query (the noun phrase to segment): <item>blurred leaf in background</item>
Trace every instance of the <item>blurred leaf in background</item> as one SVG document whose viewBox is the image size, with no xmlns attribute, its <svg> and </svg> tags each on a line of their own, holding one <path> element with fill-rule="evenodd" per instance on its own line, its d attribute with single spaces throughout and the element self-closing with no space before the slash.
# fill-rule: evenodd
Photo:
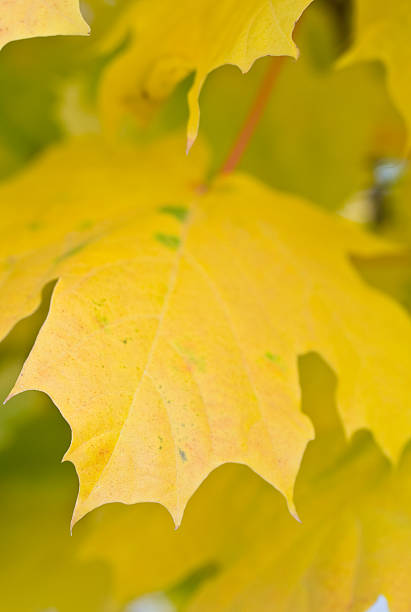
<svg viewBox="0 0 411 612">
<path fill-rule="evenodd" d="M 225 64 L 231 64 L 239 67 L 243 73 L 247 72 L 258 58 L 267 55 L 297 57 L 297 51 L 292 35 L 296 22 L 312 0 L 295 0 L 291 3 L 283 0 L 276 0 L 275 6 L 268 0 L 221 0 L 212 3 L 208 0 L 197 0 L 194 10 L 189 0 L 163 0 L 159 2 L 148 0 L 140 0 L 131 4 L 129 9 L 114 27 L 111 39 L 115 44 L 129 36 L 129 44 L 125 52 L 117 57 L 108 68 L 102 82 L 101 99 L 101 113 L 109 131 L 116 130 L 124 113 L 130 113 L 139 121 L 148 121 L 154 112 L 168 97 L 178 81 L 193 72 L 194 76 L 188 95 L 187 148 L 190 149 L 197 136 L 200 119 L 200 110 L 198 100 L 203 84 L 211 71 Z M 110 45 L 110 37 L 106 44 Z"/>
<path fill-rule="evenodd" d="M 0 179 L 14 172 L 46 146 L 61 139 L 71 129 L 77 131 L 87 129 L 81 125 L 75 125 L 74 115 L 83 120 L 80 109 L 92 107 L 101 70 L 117 49 L 111 50 L 110 54 L 103 54 L 98 48 L 97 42 L 110 26 L 113 20 L 126 6 L 129 0 L 120 0 L 112 3 L 99 0 L 89 0 L 81 4 L 83 14 L 92 29 L 90 37 L 61 37 L 37 38 L 9 43 L 0 53 Z M 98 121 L 93 114 L 88 120 L 88 129 L 97 130 Z M 61 121 L 64 117 L 66 125 Z"/>
<path fill-rule="evenodd" d="M 344 63 L 378 60 L 382 62 L 386 70 L 388 88 L 396 105 L 402 113 L 407 124 L 407 129 L 411 130 L 411 87 L 408 73 L 411 62 L 411 48 L 410 44 L 411 30 L 411 21 L 410 8 L 408 0 L 400 0 L 388 3 L 384 0 L 354 0 L 354 44 L 343 59 Z"/>
<path fill-rule="evenodd" d="M 371 184 L 374 158 L 396 156 L 402 154 L 404 143 L 403 122 L 394 109 L 386 92 L 383 72 L 380 66 L 365 64 L 338 70 L 335 63 L 341 50 L 341 21 L 337 20 L 328 3 L 320 2 L 312 4 L 306 11 L 296 34 L 296 40 L 301 53 L 298 61 L 286 59 L 272 93 L 268 105 L 240 164 L 240 168 L 253 174 L 271 186 L 304 196 L 314 203 L 336 211 L 350 196 Z M 270 59 L 259 60 L 249 75 L 242 76 L 235 68 L 226 67 L 213 73 L 206 84 L 201 100 L 202 110 L 202 132 L 211 143 L 214 154 L 214 172 L 220 168 L 241 126 Z"/>
<path fill-rule="evenodd" d="M 384 72 L 380 65 L 369 63 L 338 69 L 336 63 L 343 49 L 344 32 L 339 17 L 327 1 L 319 0 L 306 10 L 294 36 L 301 53 L 298 61 L 286 58 L 264 114 L 240 164 L 240 168 L 253 174 L 271 186 L 301 195 L 326 208 L 336 210 L 360 190 L 372 185 L 375 159 L 400 157 L 404 149 L 405 134 L 403 121 L 395 109 L 386 90 Z M 200 134 L 210 143 L 212 152 L 211 177 L 220 169 L 241 127 L 272 58 L 265 58 L 257 61 L 248 74 L 244 75 L 234 66 L 224 66 L 212 72 L 206 81 L 200 98 L 201 114 Z M 188 76 L 161 105 L 157 105 L 157 112 L 150 123 L 143 127 L 130 111 L 123 116 L 122 131 L 123 136 L 139 140 L 157 136 L 163 131 L 183 126 L 187 116 L 186 96 L 193 79 Z M 104 80 L 99 95 L 105 97 Z"/>
</svg>

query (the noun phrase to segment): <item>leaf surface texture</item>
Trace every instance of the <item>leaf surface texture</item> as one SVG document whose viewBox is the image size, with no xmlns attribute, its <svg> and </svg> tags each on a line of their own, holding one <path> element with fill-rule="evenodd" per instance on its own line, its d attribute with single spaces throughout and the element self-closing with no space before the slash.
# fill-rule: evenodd
<svg viewBox="0 0 411 612">
<path fill-rule="evenodd" d="M 351 254 L 366 256 L 397 251 L 392 246 L 361 232 L 349 223 L 327 215 L 295 197 L 273 192 L 244 174 L 218 179 L 207 191 L 200 187 L 206 167 L 201 150 L 187 163 L 175 138 L 142 150 L 112 149 L 98 139 L 81 139 L 53 151 L 2 188 L 0 195 L 7 211 L 1 243 L 3 301 L 0 321 L 3 334 L 37 307 L 42 286 L 58 277 L 48 316 L 14 390 L 39 389 L 49 394 L 73 429 L 73 440 L 67 456 L 76 466 L 81 486 L 74 519 L 108 501 L 155 501 L 166 505 L 178 524 L 187 501 L 208 473 L 224 462 L 244 462 L 283 493 L 293 511 L 292 491 L 304 449 L 313 434 L 309 420 L 301 413 L 297 356 L 317 350 L 339 376 L 338 403 L 346 432 L 369 427 L 386 453 L 397 459 L 410 430 L 409 388 L 406 382 L 410 366 L 411 325 L 405 312 L 393 301 L 364 284 L 348 259 Z"/>
</svg>

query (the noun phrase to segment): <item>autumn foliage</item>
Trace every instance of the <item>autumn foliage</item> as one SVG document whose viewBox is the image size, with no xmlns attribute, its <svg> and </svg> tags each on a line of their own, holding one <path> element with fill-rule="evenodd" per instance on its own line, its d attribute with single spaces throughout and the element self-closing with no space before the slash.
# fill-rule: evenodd
<svg viewBox="0 0 411 612">
<path fill-rule="evenodd" d="M 114 2 L 0 0 L 0 178 L 1 235 L 0 382 L 5 403 L 0 414 L 0 480 L 4 495 L 0 536 L 6 548 L 0 578 L 2 610 L 21 612 L 121 612 L 126 604 L 189 611 L 364 612 L 383 594 L 393 612 L 411 611 L 411 320 L 411 173 L 408 160 L 411 123 L 411 8 L 407 0 L 198 0 L 125 0 Z"/>
</svg>

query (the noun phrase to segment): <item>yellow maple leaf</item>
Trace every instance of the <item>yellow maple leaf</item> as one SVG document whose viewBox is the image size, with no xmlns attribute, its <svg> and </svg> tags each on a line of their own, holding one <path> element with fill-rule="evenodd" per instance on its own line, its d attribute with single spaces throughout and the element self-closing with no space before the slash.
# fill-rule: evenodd
<svg viewBox="0 0 411 612">
<path fill-rule="evenodd" d="M 183 608 L 191 611 L 210 610 L 265 610 L 309 612 L 365 612 L 381 592 L 388 598 L 391 612 L 407 612 L 409 608 L 409 590 L 411 531 L 411 448 L 407 449 L 397 469 L 390 466 L 368 433 L 360 432 L 348 443 L 345 439 L 335 406 L 336 379 L 319 357 L 311 354 L 303 358 L 300 367 L 304 409 L 316 426 L 316 439 L 308 446 L 296 484 L 296 504 L 303 523 L 298 523 L 288 514 L 281 496 L 246 468 L 230 465 L 215 471 L 190 501 L 180 529 L 175 531 L 164 510 L 148 505 L 131 508 L 105 507 L 80 530 L 85 537 L 81 552 L 81 558 L 105 560 L 114 573 L 115 598 L 122 603 L 147 593 L 165 590 L 174 601 L 183 599 Z"/>
<path fill-rule="evenodd" d="M 79 0 L 59 0 L 51 2 L 44 0 L 0 0 L 0 49 L 9 42 L 20 39 L 36 37 L 60 35 L 88 35 L 89 27 L 82 17 L 79 6 Z"/>
<path fill-rule="evenodd" d="M 124 39 L 126 33 L 131 33 L 131 40 L 127 50 L 116 59 L 107 70 L 102 85 L 102 112 L 109 125 L 116 124 L 125 108 L 144 120 L 172 90 L 177 82 L 195 70 L 194 81 L 189 93 L 188 149 L 197 137 L 199 121 L 199 95 L 205 79 L 210 72 L 224 64 L 234 64 L 246 73 L 257 58 L 266 55 L 282 55 L 297 56 L 297 49 L 292 39 L 292 33 L 295 23 L 312 0 L 229 0 L 198 0 L 194 4 L 188 0 L 142 0 L 134 3 L 122 18 L 110 43 Z"/>
<path fill-rule="evenodd" d="M 81 484 L 74 519 L 109 501 L 155 501 L 165 504 L 178 524 L 188 499 L 212 469 L 225 462 L 245 463 L 280 490 L 293 510 L 292 491 L 304 449 L 312 434 L 311 424 L 301 412 L 296 356 L 316 349 L 339 375 L 338 405 L 347 433 L 369 426 L 386 453 L 396 459 L 411 431 L 410 392 L 407 380 L 411 365 L 411 322 L 401 307 L 364 284 L 350 263 L 349 256 L 389 252 L 395 248 L 365 234 L 346 221 L 335 219 L 294 197 L 274 192 L 243 174 L 220 178 L 207 190 L 199 189 L 205 162 L 179 154 L 180 140 L 157 142 L 150 148 L 113 150 L 99 140 L 78 140 L 54 151 L 1 189 L 3 224 L 0 252 L 2 289 L 8 299 L 1 302 L 0 321 L 3 334 L 36 307 L 42 286 L 50 279 L 59 278 L 47 319 L 12 394 L 34 388 L 48 393 L 72 427 L 73 439 L 67 457 L 75 464 Z"/>
<path fill-rule="evenodd" d="M 388 3 L 383 0 L 356 0 L 356 39 L 352 49 L 346 54 L 341 63 L 343 65 L 356 61 L 381 60 L 387 69 L 388 86 L 394 101 L 406 121 L 409 131 L 411 127 L 411 86 L 409 78 L 409 74 L 411 67 L 411 16 L 409 0 L 398 0 Z"/>
</svg>

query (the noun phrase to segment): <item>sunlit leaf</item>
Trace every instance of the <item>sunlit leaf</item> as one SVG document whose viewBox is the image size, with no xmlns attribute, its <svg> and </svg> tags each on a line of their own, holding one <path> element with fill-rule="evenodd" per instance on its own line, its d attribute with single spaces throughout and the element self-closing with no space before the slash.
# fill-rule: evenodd
<svg viewBox="0 0 411 612">
<path fill-rule="evenodd" d="M 350 254 L 367 255 L 396 251 L 391 247 L 291 196 L 273 192 L 244 175 L 219 178 L 208 190 L 201 186 L 205 162 L 183 156 L 180 141 L 156 142 L 148 149 L 112 149 L 97 139 L 76 141 L 53 152 L 2 188 L 0 196 L 5 208 L 1 245 L 3 300 L 0 321 L 3 334 L 36 307 L 43 284 L 58 277 L 49 315 L 13 393 L 36 388 L 48 393 L 73 428 L 73 440 L 67 456 L 76 465 L 81 487 L 74 518 L 108 501 L 159 501 L 167 507 L 178 524 L 188 499 L 211 470 L 226 461 L 245 463 L 284 493 L 293 510 L 292 491 L 304 449 L 312 434 L 310 423 L 300 411 L 300 391 L 297 369 L 297 355 L 317 349 L 339 376 L 338 404 L 347 433 L 369 426 L 387 455 L 397 458 L 410 432 L 410 392 L 406 381 L 410 366 L 411 322 L 399 306 L 363 283 L 349 261 Z"/>
</svg>

